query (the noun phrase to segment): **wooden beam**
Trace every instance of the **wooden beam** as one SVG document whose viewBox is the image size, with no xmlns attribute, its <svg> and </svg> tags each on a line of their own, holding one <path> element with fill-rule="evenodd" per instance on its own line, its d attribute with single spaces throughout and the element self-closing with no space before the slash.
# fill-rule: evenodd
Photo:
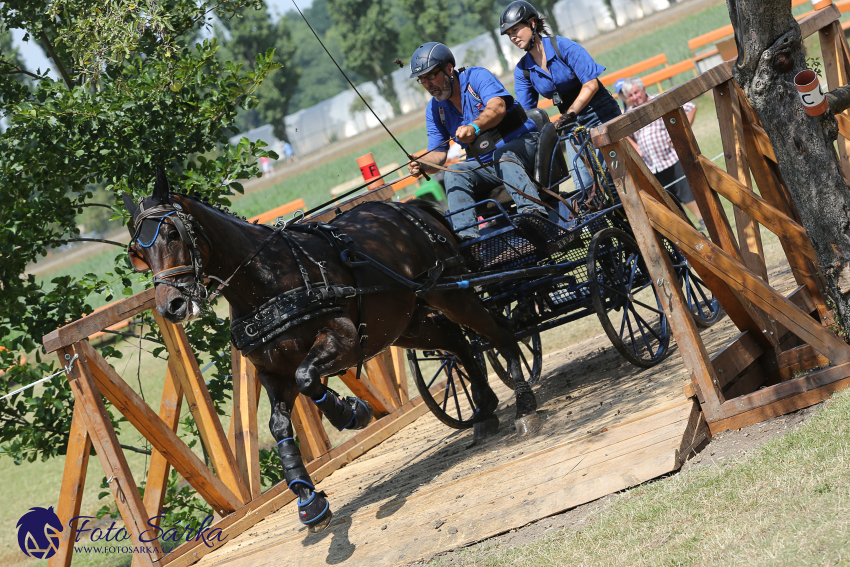
<svg viewBox="0 0 850 567">
<path fill-rule="evenodd" d="M 248 485 L 251 499 L 258 497 L 262 493 L 259 460 L 258 427 L 257 418 L 258 396 L 260 386 L 257 376 L 256 369 L 249 359 L 242 356 L 241 352 L 231 345 L 231 352 L 233 384 L 233 411 L 231 421 L 231 427 L 233 443 L 232 448 L 242 477 Z"/>
<path fill-rule="evenodd" d="M 816 263 L 817 259 L 807 233 L 803 227 L 792 220 L 782 212 L 747 188 L 736 179 L 721 169 L 704 156 L 700 156 L 700 162 L 712 189 L 725 197 L 731 202 L 751 214 L 754 219 L 774 233 L 786 247 L 792 250 L 792 254 L 800 253 Z"/>
<path fill-rule="evenodd" d="M 376 418 L 386 415 L 392 411 L 393 406 L 392 401 L 385 396 L 382 391 L 375 386 L 367 377 L 362 375 L 360 380 L 356 380 L 356 373 L 354 369 L 348 369 L 344 374 L 340 376 L 341 381 L 349 388 L 353 395 L 366 401 L 371 405 Z"/>
<path fill-rule="evenodd" d="M 732 62 L 725 62 L 653 99 L 638 107 L 592 130 L 592 140 L 594 147 L 598 148 L 609 145 L 621 140 L 653 122 L 663 115 L 680 107 L 687 102 L 723 83 L 732 79 Z"/>
<path fill-rule="evenodd" d="M 633 149 L 628 142 L 621 141 L 603 148 L 603 154 L 607 162 L 621 200 L 655 287 L 671 326 L 681 354 L 694 382 L 704 398 L 703 410 L 708 417 L 712 416 L 724 399 L 717 383 L 717 376 L 709 361 L 708 353 L 696 327 L 666 249 L 662 246 L 650 223 L 635 179 L 637 175 L 635 163 L 631 156 Z M 686 222 L 668 210 L 669 216 L 675 216 L 681 224 Z"/>
<path fill-rule="evenodd" d="M 65 529 L 59 533 L 58 551 L 48 561 L 48 567 L 69 567 L 73 556 L 76 530 L 79 520 L 70 525 L 71 519 L 79 516 L 92 443 L 85 426 L 85 419 L 83 415 L 83 404 L 75 404 L 68 443 L 58 504 L 56 510 L 60 523 Z"/>
<path fill-rule="evenodd" d="M 642 194 L 642 200 L 654 228 L 675 242 L 684 250 L 700 259 L 707 266 L 730 285 L 738 288 L 743 295 L 796 335 L 813 346 L 836 364 L 843 364 L 850 361 L 850 346 L 824 328 L 817 322 L 747 269 L 716 246 L 703 238 L 700 233 L 671 213 L 662 205 L 648 195 Z"/>
<path fill-rule="evenodd" d="M 378 355 L 364 363 L 364 369 L 366 370 L 369 381 L 377 388 L 392 405 L 390 411 L 394 410 L 401 406 L 398 390 L 386 364 L 382 356 Z"/>
<path fill-rule="evenodd" d="M 750 330 L 741 333 L 712 357 L 712 363 L 716 371 L 719 385 L 721 390 L 735 380 L 737 376 L 765 352 L 764 347 L 756 341 Z"/>
<path fill-rule="evenodd" d="M 69 376 L 69 383 L 75 399 L 75 413 L 78 405 L 86 429 L 100 461 L 119 511 L 134 545 L 144 545 L 140 536 L 149 529 L 148 516 L 114 429 L 89 365 L 90 360 L 89 351 L 94 352 L 86 342 L 79 342 L 58 350 L 61 364 L 65 364 L 76 354 L 78 358 L 72 366 Z M 140 554 L 140 566 L 145 567 L 153 567 L 153 561 L 160 559 L 160 554 L 155 551 L 149 554 Z"/>
<path fill-rule="evenodd" d="M 771 143 L 767 134 L 761 126 L 753 126 L 753 130 L 756 142 L 761 151 L 765 157 L 774 163 L 778 163 Z"/>
<path fill-rule="evenodd" d="M 798 21 L 800 27 L 802 38 L 806 38 L 824 28 L 835 22 L 840 18 L 841 14 L 835 4 L 831 4 L 825 8 L 815 11 L 808 16 Z"/>
<path fill-rule="evenodd" d="M 815 351 L 810 345 L 803 345 L 783 352 L 778 356 L 779 372 L 782 381 L 790 380 L 796 374 L 810 370 L 817 367 L 828 366 L 829 360 Z"/>
<path fill-rule="evenodd" d="M 87 342 L 82 342 L 75 345 L 75 352 L 83 359 L 87 360 L 94 378 L 103 394 L 154 447 L 167 458 L 169 462 L 210 505 L 220 514 L 231 512 L 240 506 L 241 502 L 220 479 L 216 477 L 179 437 L 152 410 Z"/>
<path fill-rule="evenodd" d="M 90 335 L 112 325 L 120 322 L 155 306 L 154 288 L 145 291 L 120 301 L 51 332 L 43 337 L 43 344 L 46 352 L 50 353 L 84 339 Z"/>
<path fill-rule="evenodd" d="M 406 404 L 410 400 L 406 368 L 406 358 L 405 349 L 398 347 L 390 347 L 389 353 L 399 394 L 399 398 L 402 404 Z"/>
<path fill-rule="evenodd" d="M 174 370 L 180 382 L 190 410 L 195 420 L 198 430 L 216 474 L 239 500 L 243 503 L 250 500 L 250 493 L 241 475 L 235 458 L 229 444 L 215 408 L 182 325 L 175 325 L 162 318 L 157 311 L 153 310 L 154 317 L 159 327 L 165 344 L 169 353 L 169 362 L 173 358 L 175 363 Z"/>
</svg>

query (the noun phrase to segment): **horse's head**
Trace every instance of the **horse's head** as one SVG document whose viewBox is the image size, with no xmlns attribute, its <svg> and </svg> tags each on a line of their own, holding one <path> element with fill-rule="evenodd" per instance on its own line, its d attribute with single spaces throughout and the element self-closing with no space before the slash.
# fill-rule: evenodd
<svg viewBox="0 0 850 567">
<path fill-rule="evenodd" d="M 193 221 L 193 217 L 179 203 L 172 201 L 166 176 L 162 168 L 158 168 L 153 193 L 136 204 L 128 194 L 123 195 L 124 203 L 132 218 L 130 226 L 133 236 L 128 247 L 129 262 L 137 272 L 152 271 L 156 295 L 157 311 L 166 319 L 175 323 L 189 320 L 200 314 L 207 292 L 203 285 L 201 245 L 208 252 L 208 244 Z"/>
</svg>

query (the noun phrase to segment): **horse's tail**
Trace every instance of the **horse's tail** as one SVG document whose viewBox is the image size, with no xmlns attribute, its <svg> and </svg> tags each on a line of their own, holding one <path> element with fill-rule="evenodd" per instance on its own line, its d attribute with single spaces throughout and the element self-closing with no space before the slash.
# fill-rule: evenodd
<svg viewBox="0 0 850 567">
<path fill-rule="evenodd" d="M 439 222 L 454 236 L 454 231 L 450 223 L 441 210 L 438 205 L 431 201 L 420 199 L 412 199 L 406 203 L 414 206 L 433 217 Z"/>
</svg>

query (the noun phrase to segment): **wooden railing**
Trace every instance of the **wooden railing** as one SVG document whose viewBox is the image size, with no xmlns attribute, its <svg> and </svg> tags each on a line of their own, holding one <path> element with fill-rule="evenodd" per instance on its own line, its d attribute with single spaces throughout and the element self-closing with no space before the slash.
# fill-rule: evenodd
<svg viewBox="0 0 850 567">
<path fill-rule="evenodd" d="M 770 142 L 743 93 L 732 79 L 731 62 L 724 63 L 594 130 L 593 143 L 605 156 L 630 222 L 692 380 L 691 390 L 698 398 L 712 432 L 741 427 L 816 403 L 837 390 L 850 386 L 850 346 L 827 328 L 833 322 L 824 298 L 816 256 L 779 170 Z M 693 228 L 625 137 L 660 119 L 664 122 L 710 234 L 710 240 Z M 710 357 L 698 332 L 659 236 L 670 239 L 680 248 L 741 332 L 740 336 Z M 819 32 L 829 89 L 846 84 L 850 75 L 847 44 L 838 21 L 839 11 L 832 5 L 799 21 L 803 38 Z M 726 162 L 726 172 L 703 156 L 681 105 L 708 91 L 713 92 Z M 768 229 L 779 238 L 798 287 L 790 296 L 784 296 L 768 283 L 759 227 Z M 850 172 L 845 135 L 839 137 L 840 161 L 845 175 Z M 734 234 L 719 197 L 732 202 L 737 230 Z M 825 358 L 835 364 L 831 367 L 790 379 L 792 369 L 800 372 L 821 365 Z M 753 191 L 751 174 L 761 195 Z"/>
</svg>

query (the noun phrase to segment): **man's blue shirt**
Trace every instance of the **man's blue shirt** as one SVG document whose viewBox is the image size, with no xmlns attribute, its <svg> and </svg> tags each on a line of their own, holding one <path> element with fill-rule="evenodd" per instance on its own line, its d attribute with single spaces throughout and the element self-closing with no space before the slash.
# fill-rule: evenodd
<svg viewBox="0 0 850 567">
<path fill-rule="evenodd" d="M 598 65 L 583 47 L 569 39 L 558 36 L 556 40 L 563 61 L 558 58 L 552 45 L 550 36 L 541 38 L 547 61 L 548 73 L 542 70 L 534 61 L 531 54 L 526 54 L 519 62 L 514 70 L 516 95 L 518 101 L 525 109 L 536 108 L 539 94 L 551 100 L 555 91 L 566 92 L 598 77 L 605 71 L 605 67 Z M 526 79 L 523 69 L 528 69 L 530 79 Z"/>
<path fill-rule="evenodd" d="M 507 113 L 511 111 L 518 103 L 506 90 L 499 80 L 490 72 L 484 68 L 470 67 L 460 74 L 453 87 L 461 89 L 461 104 L 463 112 L 459 112 L 449 100 L 440 102 L 433 98 L 429 102 L 426 112 L 426 123 L 428 138 L 428 150 L 441 149 L 448 150 L 447 139 L 454 136 L 458 127 L 468 124 L 477 119 L 492 98 L 501 97 L 505 100 Z M 496 148 L 526 133 L 537 131 L 536 126 L 532 119 L 528 118 L 525 123 L 496 144 Z M 489 161 L 492 157 L 492 152 L 486 155 L 478 156 L 484 161 Z M 480 99 L 476 99 L 470 91 L 470 87 Z M 440 109 L 445 120 L 445 127 L 440 116 Z M 467 149 L 467 144 L 460 143 L 461 147 Z M 470 155 L 467 161 L 475 159 Z"/>
</svg>

